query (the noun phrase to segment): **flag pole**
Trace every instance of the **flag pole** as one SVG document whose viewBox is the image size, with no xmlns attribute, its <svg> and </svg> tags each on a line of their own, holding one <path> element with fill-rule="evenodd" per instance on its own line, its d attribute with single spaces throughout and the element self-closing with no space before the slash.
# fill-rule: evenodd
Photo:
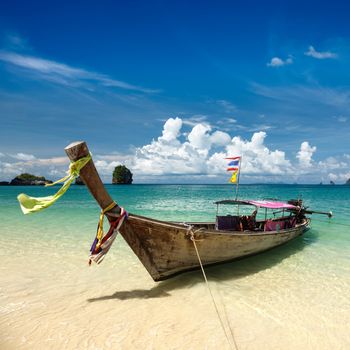
<svg viewBox="0 0 350 350">
<path fill-rule="evenodd" d="M 238 170 L 238 174 L 236 188 L 236 196 L 235 200 L 237 200 L 238 196 L 239 184 L 240 176 L 241 168 L 241 164 L 242 156 L 240 156 Z"/>
</svg>

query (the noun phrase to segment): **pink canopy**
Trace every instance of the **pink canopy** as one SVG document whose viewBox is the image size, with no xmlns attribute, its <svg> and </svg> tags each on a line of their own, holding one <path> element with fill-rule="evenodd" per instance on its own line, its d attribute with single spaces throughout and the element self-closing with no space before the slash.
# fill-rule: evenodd
<svg viewBox="0 0 350 350">
<path fill-rule="evenodd" d="M 253 205 L 264 208 L 273 209 L 296 209 L 299 207 L 294 206 L 294 205 L 283 202 L 274 201 L 260 200 L 247 200 L 246 202 Z"/>
</svg>

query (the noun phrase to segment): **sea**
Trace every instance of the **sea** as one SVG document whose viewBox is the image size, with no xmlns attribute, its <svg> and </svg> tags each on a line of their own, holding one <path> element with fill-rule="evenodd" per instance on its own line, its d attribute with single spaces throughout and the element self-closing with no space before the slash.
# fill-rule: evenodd
<svg viewBox="0 0 350 350">
<path fill-rule="evenodd" d="M 314 210 L 334 212 L 332 218 L 322 215 L 312 215 L 311 229 L 302 236 L 282 246 L 256 256 L 214 267 L 205 268 L 211 295 L 200 271 L 189 272 L 161 282 L 154 282 L 122 237 L 118 237 L 102 264 L 88 266 L 89 248 L 95 236 L 100 209 L 85 186 L 73 185 L 63 197 L 51 207 L 40 213 L 23 215 L 16 198 L 21 191 L 32 196 L 46 196 L 54 193 L 58 188 L 32 187 L 0 187 L 0 349 L 143 349 L 250 349 L 350 349 L 350 186 L 310 185 L 239 185 L 239 199 L 277 198 L 283 200 L 302 198 L 305 205 Z M 163 220 L 180 221 L 214 221 L 216 212 L 215 200 L 235 198 L 234 188 L 229 185 L 146 185 L 136 184 L 129 186 L 105 185 L 113 198 L 129 212 Z"/>
</svg>

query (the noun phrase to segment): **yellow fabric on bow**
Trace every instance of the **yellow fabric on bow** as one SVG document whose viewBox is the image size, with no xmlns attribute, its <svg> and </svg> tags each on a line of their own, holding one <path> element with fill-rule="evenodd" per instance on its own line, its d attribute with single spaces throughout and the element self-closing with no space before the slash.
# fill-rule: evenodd
<svg viewBox="0 0 350 350">
<path fill-rule="evenodd" d="M 113 202 L 112 203 L 105 208 L 106 209 L 101 209 L 101 211 L 98 226 L 96 238 L 97 240 L 97 247 L 99 247 L 101 243 L 103 236 L 104 233 L 103 230 L 104 216 L 105 214 L 116 206 L 117 206 L 117 203 Z"/>
<path fill-rule="evenodd" d="M 79 176 L 80 171 L 91 159 L 90 153 L 89 155 L 71 163 L 69 167 L 69 174 L 61 179 L 51 184 L 47 184 L 44 186 L 52 186 L 64 182 L 62 186 L 54 195 L 45 197 L 31 197 L 23 193 L 19 194 L 17 198 L 20 204 L 20 206 L 24 214 L 27 214 L 37 212 L 47 208 L 57 201 L 68 189 L 75 178 Z"/>
</svg>

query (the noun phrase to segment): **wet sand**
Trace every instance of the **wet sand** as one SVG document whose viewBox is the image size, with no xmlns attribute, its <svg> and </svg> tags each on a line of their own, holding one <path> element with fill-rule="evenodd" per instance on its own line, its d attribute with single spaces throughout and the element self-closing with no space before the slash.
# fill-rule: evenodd
<svg viewBox="0 0 350 350">
<path fill-rule="evenodd" d="M 2 257 L 0 273 L 1 288 L 0 326 L 1 330 L 0 349 L 218 349 L 230 349 L 200 272 L 192 272 L 156 284 L 120 237 L 103 264 L 87 268 L 86 252 L 80 248 L 58 247 L 54 240 L 44 245 L 38 240 L 19 250 L 15 244 L 9 246 L 9 253 Z M 350 284 L 348 270 L 340 271 L 336 274 L 312 266 L 316 254 L 302 238 L 278 250 L 238 262 L 206 269 L 221 314 L 228 320 L 240 349 L 344 349 L 350 347 L 349 328 L 350 307 L 348 294 L 343 293 Z"/>
</svg>

